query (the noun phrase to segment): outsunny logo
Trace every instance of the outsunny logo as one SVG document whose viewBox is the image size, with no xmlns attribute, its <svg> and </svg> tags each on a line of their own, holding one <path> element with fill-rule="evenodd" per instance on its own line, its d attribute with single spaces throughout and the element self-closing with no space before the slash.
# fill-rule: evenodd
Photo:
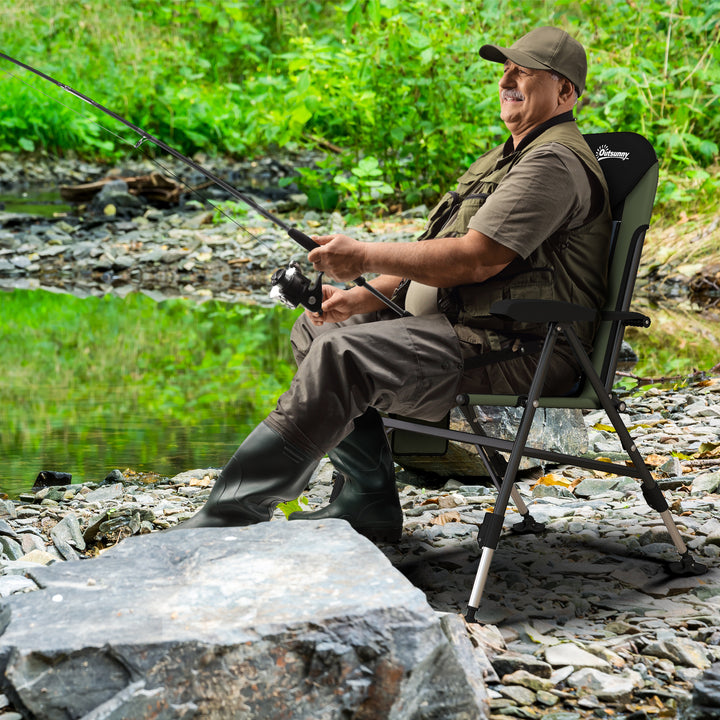
<svg viewBox="0 0 720 720">
<path fill-rule="evenodd" d="M 602 145 L 596 149 L 595 153 L 597 158 L 600 162 L 607 159 L 613 159 L 625 161 L 629 159 L 630 153 L 622 151 L 613 151 L 606 145 Z"/>
</svg>

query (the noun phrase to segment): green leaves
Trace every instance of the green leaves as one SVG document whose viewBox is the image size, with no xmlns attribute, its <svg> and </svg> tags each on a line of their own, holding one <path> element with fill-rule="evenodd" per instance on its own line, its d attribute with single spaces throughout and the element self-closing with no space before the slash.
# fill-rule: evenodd
<svg viewBox="0 0 720 720">
<path fill-rule="evenodd" d="M 588 89 L 577 109 L 584 130 L 621 129 L 642 132 L 657 146 L 666 181 L 688 193 L 687 171 L 713 167 L 720 143 L 720 31 L 716 22 L 720 1 L 714 0 L 701 6 L 680 0 L 670 6 L 662 0 L 638 0 L 632 4 L 599 0 L 560 0 L 551 4 L 525 3 L 512 25 L 505 20 L 516 9 L 506 0 L 487 0 L 480 10 L 464 0 L 296 0 L 249 0 L 158 3 L 150 0 L 80 4 L 59 0 L 53 4 L 17 4 L 0 25 L 0 48 L 67 82 L 185 152 L 258 156 L 279 147 L 294 148 L 327 141 L 346 150 L 335 162 L 342 180 L 334 184 L 350 207 L 369 189 L 371 203 L 389 199 L 388 187 L 404 204 L 431 203 L 467 162 L 508 135 L 499 118 L 496 85 L 500 68 L 477 57 L 481 42 L 509 43 L 533 27 L 547 23 L 565 27 L 588 47 L 590 63 Z M 129 152 L 127 145 L 97 127 L 109 121 L 62 92 L 57 97 L 67 109 L 9 77 L 3 77 L 0 149 L 111 156 Z M 368 176 L 355 172 L 364 156 L 377 158 L 381 175 Z M 700 186 L 700 196 L 709 199 L 720 184 L 714 171 Z"/>
</svg>

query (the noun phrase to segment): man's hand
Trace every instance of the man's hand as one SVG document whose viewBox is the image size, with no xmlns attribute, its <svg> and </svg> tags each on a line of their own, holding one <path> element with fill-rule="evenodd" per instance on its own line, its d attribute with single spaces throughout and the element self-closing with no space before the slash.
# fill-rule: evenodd
<svg viewBox="0 0 720 720">
<path fill-rule="evenodd" d="M 317 326 L 321 326 L 326 323 L 338 323 L 346 320 L 359 311 L 357 294 L 329 285 L 322 285 L 322 292 L 323 298 L 322 307 L 323 315 L 309 310 L 304 311 L 312 323 Z"/>
<path fill-rule="evenodd" d="M 308 256 L 308 260 L 312 263 L 315 270 L 323 272 L 334 280 L 342 282 L 353 280 L 364 273 L 365 251 L 364 243 L 355 240 L 345 235 L 314 236 L 313 240 L 322 246 L 312 250 Z"/>
</svg>

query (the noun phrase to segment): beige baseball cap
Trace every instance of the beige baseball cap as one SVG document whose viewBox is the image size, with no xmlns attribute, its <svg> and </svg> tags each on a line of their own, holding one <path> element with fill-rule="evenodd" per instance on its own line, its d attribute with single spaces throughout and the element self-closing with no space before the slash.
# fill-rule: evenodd
<svg viewBox="0 0 720 720">
<path fill-rule="evenodd" d="M 479 53 L 482 58 L 493 62 L 504 63 L 507 59 L 520 66 L 532 69 L 552 70 L 570 80 L 576 86 L 579 96 L 584 91 L 587 71 L 587 60 L 584 47 L 565 31 L 555 27 L 546 26 L 535 29 L 523 36 L 508 48 L 487 44 L 481 47 Z"/>
</svg>

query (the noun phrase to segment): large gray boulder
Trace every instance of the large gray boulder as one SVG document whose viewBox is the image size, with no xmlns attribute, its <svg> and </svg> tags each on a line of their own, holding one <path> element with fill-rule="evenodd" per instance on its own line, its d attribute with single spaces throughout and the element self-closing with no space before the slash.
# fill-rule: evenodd
<svg viewBox="0 0 720 720">
<path fill-rule="evenodd" d="M 374 545 L 353 531 L 345 521 L 274 522 L 244 528 L 185 530 L 132 537 L 95 559 L 57 563 L 31 572 L 38 590 L 5 599 L 0 611 L 0 662 L 3 690 L 28 718 L 101 720 L 194 718 L 326 720 L 345 718 L 475 720 L 486 717 L 486 696 L 481 669 L 458 616 L 439 616 Z"/>
<path fill-rule="evenodd" d="M 536 410 L 527 445 L 537 448 L 574 455 L 582 454 L 588 451 L 588 434 L 581 410 L 574 409 L 540 408 Z M 487 476 L 486 468 L 473 446 L 450 441 L 445 455 L 395 455 L 394 460 L 402 467 L 411 471 L 434 474 L 442 478 Z M 483 406 L 473 409 L 477 418 L 488 436 L 514 441 L 523 412 L 522 408 Z M 457 407 L 451 411 L 450 429 L 466 432 L 473 432 L 471 427 Z M 526 457 L 521 460 L 520 469 L 524 470 L 544 466 L 544 461 Z M 427 444 L 426 436 L 416 435 L 415 443 Z"/>
</svg>

